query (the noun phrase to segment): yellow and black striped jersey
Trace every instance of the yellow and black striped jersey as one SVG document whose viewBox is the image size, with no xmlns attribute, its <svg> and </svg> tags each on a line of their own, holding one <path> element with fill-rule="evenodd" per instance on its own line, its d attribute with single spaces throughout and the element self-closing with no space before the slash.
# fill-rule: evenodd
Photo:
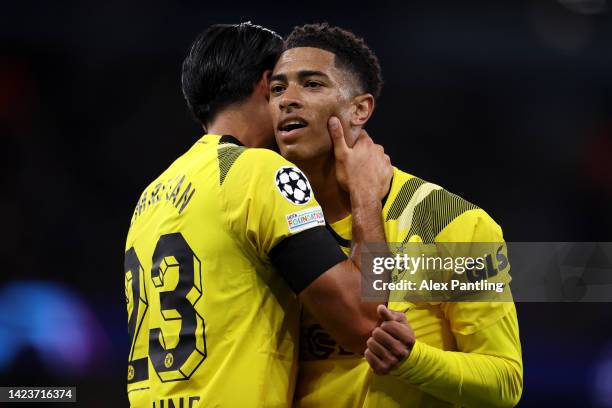
<svg viewBox="0 0 612 408">
<path fill-rule="evenodd" d="M 295 386 L 299 309 L 296 294 L 329 268 L 346 258 L 324 226 L 324 217 L 304 174 L 280 156 L 270 150 L 245 148 L 232 136 L 205 135 L 148 186 L 141 195 L 132 218 L 125 249 L 125 286 L 131 343 L 127 376 L 129 399 L 132 407 L 283 407 L 290 404 Z"/>
<path fill-rule="evenodd" d="M 296 390 L 295 407 L 362 407 L 449 406 L 449 404 L 392 375 L 382 376 L 374 375 L 363 356 L 343 350 L 317 322 L 314 318 L 304 311 L 300 333 L 300 371 Z M 437 242 L 503 242 L 502 230 L 485 211 L 436 185 L 410 175 L 395 168 L 391 188 L 384 204 L 382 213 L 387 242 L 399 243 L 414 242 L 432 243 Z M 389 308 L 404 312 L 415 333 L 418 342 L 444 350 L 458 350 L 456 336 L 467 335 L 484 330 L 503 317 L 509 319 L 511 341 L 497 343 L 506 345 L 508 353 L 520 360 L 520 348 L 515 310 L 513 302 L 426 302 L 418 303 L 390 301 Z M 351 244 L 351 216 L 331 224 L 339 244 L 347 254 Z M 501 335 L 495 331 L 492 337 Z"/>
</svg>

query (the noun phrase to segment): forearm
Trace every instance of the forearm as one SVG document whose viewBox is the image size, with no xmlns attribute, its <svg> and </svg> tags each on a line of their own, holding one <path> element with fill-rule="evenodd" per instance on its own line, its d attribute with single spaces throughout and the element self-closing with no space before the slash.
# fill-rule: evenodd
<svg viewBox="0 0 612 408">
<path fill-rule="evenodd" d="M 376 256 L 388 256 L 388 250 L 382 216 L 382 203 L 378 196 L 373 194 L 361 191 L 362 192 L 351 192 L 350 196 L 352 211 L 352 245 L 350 258 L 362 272 L 362 278 L 366 278 L 366 283 L 370 281 L 373 277 L 371 261 L 372 255 L 372 250 L 376 251 Z M 381 279 L 386 282 L 390 281 L 390 272 L 386 271 L 381 275 L 376 275 L 376 279 Z M 389 293 L 376 293 L 377 296 L 384 297 L 386 302 Z M 366 264 L 361 264 L 365 260 Z"/>
<path fill-rule="evenodd" d="M 373 275 L 372 268 L 372 256 L 371 249 L 367 245 L 372 244 L 383 245 L 384 254 L 376 253 L 376 256 L 386 256 L 388 252 L 382 217 L 382 202 L 377 196 L 360 192 L 351 192 L 352 222 L 352 245 L 350 257 L 352 261 L 361 272 L 361 281 L 362 289 L 372 288 L 373 279 L 381 279 L 386 282 L 390 281 L 390 273 L 386 270 L 383 275 Z M 363 314 L 370 317 L 373 323 L 378 323 L 376 308 L 378 304 L 386 304 L 388 297 L 388 291 L 361 291 L 367 298 L 371 296 L 373 301 L 362 303 Z M 376 246 L 377 252 L 381 250 Z"/>
<path fill-rule="evenodd" d="M 364 243 L 385 243 L 386 241 L 382 216 L 382 202 L 376 195 L 365 192 L 358 191 L 354 191 L 350 193 L 352 217 L 352 244 L 351 258 L 360 269 L 361 267 L 361 256 L 364 250 Z"/>
<path fill-rule="evenodd" d="M 397 368 L 391 373 L 416 386 L 423 391 L 440 399 L 465 406 L 492 406 L 509 407 L 517 404 L 522 391 L 522 370 L 519 363 L 508 358 L 482 354 L 451 351 L 445 351 L 417 341 L 414 346 L 409 357 Z"/>
</svg>

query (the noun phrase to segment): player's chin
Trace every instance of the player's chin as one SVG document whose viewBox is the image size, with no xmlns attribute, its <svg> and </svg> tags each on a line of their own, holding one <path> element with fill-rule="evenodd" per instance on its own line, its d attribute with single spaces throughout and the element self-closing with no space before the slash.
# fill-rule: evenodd
<svg viewBox="0 0 612 408">
<path fill-rule="evenodd" d="M 293 144 L 287 144 L 279 143 L 279 147 L 280 153 L 284 158 L 292 162 L 302 160 L 302 156 L 299 145 Z"/>
</svg>

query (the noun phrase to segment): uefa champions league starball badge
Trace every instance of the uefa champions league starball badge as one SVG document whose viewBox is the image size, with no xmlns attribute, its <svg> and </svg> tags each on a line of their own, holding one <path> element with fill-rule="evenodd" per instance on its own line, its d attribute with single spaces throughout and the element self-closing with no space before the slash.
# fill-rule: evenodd
<svg viewBox="0 0 612 408">
<path fill-rule="evenodd" d="M 307 178 L 297 167 L 285 166 L 278 169 L 275 176 L 275 181 L 278 191 L 289 201 L 294 204 L 301 205 L 307 204 L 310 200 L 312 196 L 312 190 Z"/>
</svg>

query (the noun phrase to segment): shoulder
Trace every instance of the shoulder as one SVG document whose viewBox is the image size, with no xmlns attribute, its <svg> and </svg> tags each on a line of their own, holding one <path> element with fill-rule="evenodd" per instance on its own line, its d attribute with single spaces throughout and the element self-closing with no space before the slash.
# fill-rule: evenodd
<svg viewBox="0 0 612 408">
<path fill-rule="evenodd" d="M 297 167 L 284 158 L 278 153 L 269 149 L 259 148 L 247 148 L 243 155 L 242 162 L 257 168 L 257 173 L 267 173 L 276 171 L 279 167 L 284 166 Z"/>
<path fill-rule="evenodd" d="M 236 191 L 240 199 L 256 196 L 264 202 L 275 202 L 280 199 L 285 200 L 292 205 L 302 206 L 312 202 L 316 204 L 311 186 L 306 175 L 296 166 L 272 150 L 255 148 L 250 148 L 232 153 L 227 153 L 228 159 L 220 159 L 220 180 L 222 188 L 228 195 L 227 191 Z"/>
<path fill-rule="evenodd" d="M 224 147 L 220 144 L 219 149 L 219 160 L 221 168 L 228 168 L 236 167 L 238 171 L 250 177 L 256 177 L 261 175 L 272 174 L 276 172 L 280 167 L 285 166 L 295 167 L 294 165 L 275 152 L 271 150 L 259 148 L 246 148 L 241 146 L 227 145 L 229 147 Z"/>
<path fill-rule="evenodd" d="M 395 168 L 390 207 L 386 219 L 395 219 L 406 218 L 408 212 L 410 221 L 408 236 L 416 235 L 420 236 L 424 242 L 445 241 L 462 241 L 469 242 L 475 240 L 498 240 L 502 238 L 501 228 L 489 215 L 485 210 L 460 196 L 449 191 L 437 184 L 430 182 Z"/>
<path fill-rule="evenodd" d="M 305 174 L 293 164 L 272 150 L 256 148 L 248 148 L 241 151 L 228 152 L 226 156 L 232 156 L 225 159 L 220 159 L 221 173 L 227 168 L 227 178 L 243 184 L 248 183 L 253 183 L 258 184 L 262 188 L 267 186 L 276 188 L 279 184 L 296 183 L 302 180 L 305 185 L 310 186 Z M 235 161 L 230 163 L 230 159 Z M 221 163 L 223 161 L 227 163 Z"/>
</svg>

